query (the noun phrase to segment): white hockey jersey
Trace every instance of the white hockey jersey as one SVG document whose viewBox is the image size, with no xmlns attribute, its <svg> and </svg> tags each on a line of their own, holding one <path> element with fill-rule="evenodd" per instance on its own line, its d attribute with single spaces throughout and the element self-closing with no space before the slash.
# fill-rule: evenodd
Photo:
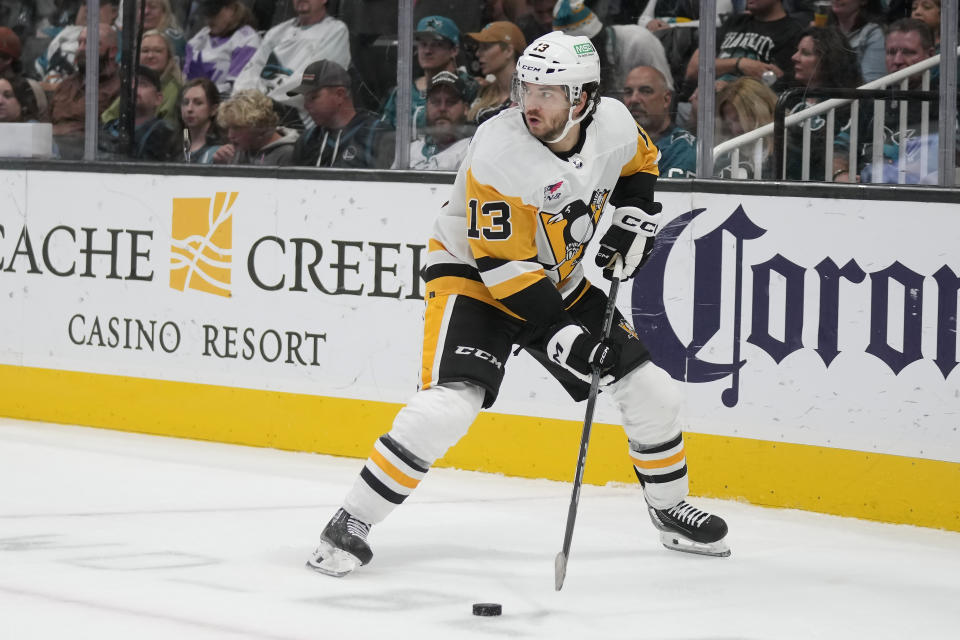
<svg viewBox="0 0 960 640">
<path fill-rule="evenodd" d="M 580 263 L 608 199 L 621 177 L 642 173 L 649 174 L 651 183 L 656 180 L 658 150 L 621 102 L 603 97 L 586 127 L 581 146 L 560 157 L 528 132 L 519 108 L 508 109 L 478 128 L 455 180 L 450 198 L 435 222 L 427 256 L 427 295 L 458 293 L 482 300 L 520 318 L 517 308 L 536 307 L 537 300 L 526 300 L 523 305 L 510 304 L 535 291 L 543 292 L 544 278 L 558 290 L 566 308 L 582 294 L 587 285 Z"/>
<path fill-rule="evenodd" d="M 256 89 L 277 102 L 295 107 L 304 115 L 302 96 L 288 97 L 287 92 L 299 86 L 304 69 L 312 62 L 325 59 L 335 62 L 347 70 L 351 62 L 348 29 L 343 22 L 328 15 L 319 22 L 306 27 L 299 26 L 296 18 L 283 22 L 268 31 L 257 51 L 236 78 L 234 92 L 247 89 Z"/>
</svg>

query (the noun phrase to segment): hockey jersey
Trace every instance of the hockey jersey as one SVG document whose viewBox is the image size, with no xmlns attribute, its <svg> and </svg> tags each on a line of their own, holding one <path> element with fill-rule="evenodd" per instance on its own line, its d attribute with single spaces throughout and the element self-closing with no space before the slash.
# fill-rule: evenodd
<svg viewBox="0 0 960 640">
<path fill-rule="evenodd" d="M 214 82 L 222 95 L 229 95 L 232 91 L 235 80 L 256 52 L 261 43 L 260 36 L 251 26 L 243 25 L 227 37 L 212 36 L 209 26 L 202 28 L 187 44 L 183 72 L 186 79 L 190 80 L 204 76 Z"/>
<path fill-rule="evenodd" d="M 254 88 L 277 102 L 295 107 L 304 115 L 302 95 L 288 96 L 287 92 L 299 86 L 304 69 L 312 62 L 325 59 L 335 62 L 347 70 L 351 62 L 348 30 L 346 24 L 328 15 L 320 22 L 304 27 L 299 26 L 297 17 L 282 23 L 269 30 L 256 52 L 236 78 L 233 92 Z"/>
<path fill-rule="evenodd" d="M 616 201 L 615 191 L 636 197 L 636 183 L 642 183 L 651 200 L 657 173 L 657 148 L 620 101 L 602 98 L 594 114 L 582 123 L 580 140 L 570 153 L 557 155 L 527 131 L 520 109 L 509 109 L 479 126 L 456 177 L 449 201 L 443 205 L 428 243 L 426 295 L 460 294 L 479 299 L 519 318 L 540 324 L 550 322 L 581 295 L 588 287 L 580 262 L 606 205 L 614 193 L 613 204 L 634 204 L 629 198 Z M 631 188 L 620 188 L 628 181 Z"/>
</svg>

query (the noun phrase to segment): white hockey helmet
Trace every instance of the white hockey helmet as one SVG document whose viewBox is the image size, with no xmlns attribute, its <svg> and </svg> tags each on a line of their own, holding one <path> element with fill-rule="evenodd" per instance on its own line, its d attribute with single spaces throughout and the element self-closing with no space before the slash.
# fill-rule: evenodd
<svg viewBox="0 0 960 640">
<path fill-rule="evenodd" d="M 560 140 L 572 126 L 592 113 L 599 101 L 599 92 L 595 89 L 600 80 L 600 58 L 590 39 L 585 36 L 571 36 L 559 31 L 553 31 L 538 38 L 528 46 L 517 61 L 515 81 L 515 101 L 523 108 L 522 94 L 519 90 L 521 83 L 548 85 L 559 85 L 565 87 L 571 106 L 570 115 Z M 595 85 L 589 97 L 590 102 L 579 117 L 573 119 L 573 112 L 582 94 L 584 87 L 591 84 Z"/>
</svg>

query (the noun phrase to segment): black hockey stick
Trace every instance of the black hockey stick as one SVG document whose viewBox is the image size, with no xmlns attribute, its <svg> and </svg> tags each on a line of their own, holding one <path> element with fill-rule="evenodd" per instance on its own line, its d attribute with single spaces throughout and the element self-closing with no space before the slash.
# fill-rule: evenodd
<svg viewBox="0 0 960 640">
<path fill-rule="evenodd" d="M 564 583 L 579 501 L 582 480 L 600 380 L 600 369 L 595 366 L 592 372 L 591 384 L 586 407 L 584 422 L 571 498 L 568 512 L 562 550 L 555 557 L 555 590 L 560 591 Z M 608 300 L 603 320 L 602 339 L 605 340 L 609 338 L 615 314 L 617 295 L 622 274 L 621 261 L 617 258 L 614 265 Z"/>
</svg>

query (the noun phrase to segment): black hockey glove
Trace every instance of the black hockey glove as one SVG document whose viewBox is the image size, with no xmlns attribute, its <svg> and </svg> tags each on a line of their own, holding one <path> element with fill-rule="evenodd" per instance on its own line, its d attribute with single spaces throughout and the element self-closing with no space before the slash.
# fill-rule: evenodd
<svg viewBox="0 0 960 640">
<path fill-rule="evenodd" d="M 632 278 L 649 257 L 654 247 L 654 237 L 659 229 L 662 206 L 659 202 L 651 202 L 651 214 L 637 207 L 620 207 L 615 210 L 611 226 L 600 239 L 600 244 L 596 257 L 596 265 L 604 269 L 603 276 L 608 280 L 613 279 L 612 268 L 614 261 L 618 255 L 623 261 L 623 281 Z"/>
<path fill-rule="evenodd" d="M 591 382 L 593 365 L 599 367 L 601 378 L 601 385 L 606 385 L 613 381 L 612 371 L 619 362 L 619 352 L 615 345 L 598 340 L 578 324 L 559 323 L 550 329 L 546 350 L 548 358 L 553 362 L 563 367 L 585 382 Z"/>
</svg>

